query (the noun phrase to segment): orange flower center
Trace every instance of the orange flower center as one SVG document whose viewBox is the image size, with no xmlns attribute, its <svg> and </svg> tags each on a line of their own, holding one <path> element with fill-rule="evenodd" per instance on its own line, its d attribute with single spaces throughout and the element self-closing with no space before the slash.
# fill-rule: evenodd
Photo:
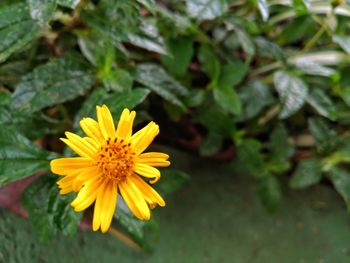
<svg viewBox="0 0 350 263">
<path fill-rule="evenodd" d="M 130 143 L 126 143 L 122 140 L 118 141 L 116 137 L 114 140 L 108 139 L 105 145 L 101 147 L 101 148 L 98 154 L 98 158 L 97 165 L 102 172 L 103 176 L 108 178 L 119 182 L 125 180 L 125 178 L 133 173 L 134 167 L 134 162 L 135 164 L 134 158 L 135 154 L 130 147 Z"/>
</svg>

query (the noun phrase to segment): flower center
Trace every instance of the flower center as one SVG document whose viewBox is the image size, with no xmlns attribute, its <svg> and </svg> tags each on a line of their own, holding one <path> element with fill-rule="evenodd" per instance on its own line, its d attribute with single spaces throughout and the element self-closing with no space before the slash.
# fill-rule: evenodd
<svg viewBox="0 0 350 263">
<path fill-rule="evenodd" d="M 105 145 L 101 146 L 97 159 L 97 165 L 100 169 L 104 177 L 120 182 L 126 179 L 126 177 L 132 174 L 134 169 L 134 158 L 135 154 L 130 147 L 130 143 L 125 143 L 124 140 L 119 140 L 116 138 L 113 140 L 108 139 Z"/>
</svg>

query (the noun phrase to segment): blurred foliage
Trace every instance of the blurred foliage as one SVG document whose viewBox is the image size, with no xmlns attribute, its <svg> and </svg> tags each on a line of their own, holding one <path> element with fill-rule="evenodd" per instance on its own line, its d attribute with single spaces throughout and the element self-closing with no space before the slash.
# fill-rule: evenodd
<svg viewBox="0 0 350 263">
<path fill-rule="evenodd" d="M 350 209 L 350 141 L 348 129 L 350 122 L 350 36 L 350 7 L 348 1 L 274 0 L 251 0 L 247 1 L 215 0 L 162 1 L 148 0 L 129 1 L 115 0 L 42 0 L 12 1 L 5 0 L 0 3 L 0 157 L 0 186 L 47 169 L 49 161 L 63 151 L 57 139 L 67 130 L 77 130 L 80 117 L 93 116 L 95 104 L 107 104 L 115 116 L 125 107 L 136 108 L 138 112 L 137 124 L 154 118 L 161 128 L 160 143 L 197 152 L 202 156 L 230 161 L 236 173 L 253 177 L 258 195 L 268 209 L 275 210 L 283 195 L 283 181 L 289 180 L 289 186 L 294 189 L 305 188 L 323 181 L 331 183 Z M 29 212 L 30 219 L 44 237 L 60 231 L 66 234 L 73 234 L 80 217 L 69 212 L 69 198 L 57 198 L 53 178 L 35 181 L 24 194 L 23 203 Z M 117 220 L 142 248 L 149 246 L 144 230 L 157 222 L 137 222 L 127 209 L 116 213 Z M 168 170 L 162 178 L 161 192 L 165 194 L 178 190 L 188 177 L 180 171 Z"/>
</svg>

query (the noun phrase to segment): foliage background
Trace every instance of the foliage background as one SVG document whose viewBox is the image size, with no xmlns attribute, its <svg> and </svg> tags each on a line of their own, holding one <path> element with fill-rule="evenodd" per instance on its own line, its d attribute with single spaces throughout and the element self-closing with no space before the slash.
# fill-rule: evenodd
<svg viewBox="0 0 350 263">
<path fill-rule="evenodd" d="M 63 149 L 58 139 L 67 130 L 79 132 L 78 122 L 84 116 L 94 116 L 94 105 L 105 103 L 110 107 L 114 116 L 118 116 L 124 107 L 137 108 L 137 126 L 153 118 L 162 129 L 157 143 L 184 150 L 228 165 L 232 175 L 250 176 L 256 192 L 264 206 L 271 211 L 277 210 L 287 188 L 296 189 L 306 188 L 320 183 L 333 189 L 344 199 L 347 209 L 350 204 L 350 174 L 348 170 L 350 159 L 350 140 L 349 136 L 350 98 L 349 58 L 350 48 L 350 7 L 346 1 L 259 0 L 241 1 L 219 0 L 158 1 L 148 0 L 129 1 L 111 0 L 90 1 L 58 0 L 43 1 L 39 0 L 15 1 L 2 0 L 0 7 L 0 187 L 39 172 L 45 175 L 28 187 L 22 196 L 22 203 L 29 213 L 29 217 L 41 239 L 46 240 L 58 233 L 71 235 L 75 233 L 82 216 L 73 212 L 69 205 L 72 196 L 60 197 L 55 184 L 56 177 L 48 173 L 49 161 L 61 154 L 68 155 L 73 153 Z M 158 229 L 156 221 L 146 223 L 136 220 L 122 203 L 115 216 L 121 229 L 147 252 L 153 247 L 147 238 Z M 179 190 L 189 176 L 178 170 L 174 167 L 164 172 L 159 189 L 164 195 Z M 218 181 L 221 175 L 213 174 Z"/>
</svg>

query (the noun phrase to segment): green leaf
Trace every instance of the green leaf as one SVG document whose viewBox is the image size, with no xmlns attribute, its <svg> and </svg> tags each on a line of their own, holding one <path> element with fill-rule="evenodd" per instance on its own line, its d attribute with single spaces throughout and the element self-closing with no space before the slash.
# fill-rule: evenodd
<svg viewBox="0 0 350 263">
<path fill-rule="evenodd" d="M 323 153 L 328 153 L 328 154 L 332 152 L 338 147 L 341 142 L 341 137 L 337 137 L 336 135 L 336 131 L 330 128 L 328 124 L 323 119 L 319 118 L 310 118 L 309 117 L 308 122 L 309 129 L 315 141 L 315 146 L 316 144 L 317 149 Z"/>
<path fill-rule="evenodd" d="M 216 153 L 221 149 L 223 140 L 223 136 L 222 136 L 219 134 L 213 132 L 209 132 L 200 146 L 200 147 L 199 151 L 201 156 L 210 156 Z"/>
<path fill-rule="evenodd" d="M 103 89 L 100 88 L 94 91 L 90 96 L 84 103 L 76 115 L 74 125 L 76 129 L 79 125 L 79 121 L 84 117 L 95 117 L 96 105 L 106 104 L 109 108 L 112 113 L 115 117 L 120 115 L 124 108 L 132 109 L 144 101 L 150 92 L 148 89 L 138 88 L 120 93 L 108 93 Z"/>
<path fill-rule="evenodd" d="M 331 129 L 327 123 L 320 118 L 309 118 L 308 122 L 309 128 L 313 136 L 317 143 L 321 143 L 333 140 L 335 138 L 336 134 L 336 132 L 332 129 Z"/>
<path fill-rule="evenodd" d="M 161 58 L 162 62 L 169 72 L 178 77 L 185 75 L 188 66 L 191 61 L 193 53 L 193 37 L 179 37 L 172 39 L 168 39 L 166 42 L 167 49 L 169 50 L 169 55 L 162 55 Z"/>
<path fill-rule="evenodd" d="M 236 92 L 233 88 L 232 86 L 222 85 L 215 87 L 213 91 L 214 95 L 214 97 L 218 105 L 223 109 L 228 112 L 236 115 L 240 115 L 241 113 L 241 105 L 238 94 Z"/>
<path fill-rule="evenodd" d="M 350 54 L 350 37 L 345 35 L 334 35 L 333 37 L 333 41 L 339 45 L 346 53 Z"/>
<path fill-rule="evenodd" d="M 57 0 L 27 0 L 30 10 L 31 17 L 35 20 L 37 20 L 42 24 L 50 20 L 56 8 Z"/>
<path fill-rule="evenodd" d="M 263 157 L 261 153 L 262 148 L 262 144 L 258 141 L 253 139 L 245 139 L 241 144 L 237 146 L 237 158 L 235 161 L 236 166 L 239 166 L 239 170 L 245 173 L 253 176 L 259 178 L 265 174 L 264 169 L 264 161 Z"/>
<path fill-rule="evenodd" d="M 29 13 L 29 9 L 27 5 L 22 3 L 6 6 L 0 9 L 0 39 L 2 40 L 0 43 L 0 63 L 4 61 L 11 55 L 15 52 L 21 49 L 37 36 L 38 26 L 36 22 L 32 20 Z"/>
<path fill-rule="evenodd" d="M 53 105 L 71 100 L 86 93 L 90 88 L 94 81 L 94 77 L 90 74 L 86 65 L 82 61 L 68 57 L 55 59 L 48 63 L 37 67 L 29 74 L 25 76 L 16 88 L 15 92 L 13 93 L 11 106 L 15 110 L 34 112 Z"/>
<path fill-rule="evenodd" d="M 74 8 L 78 5 L 81 0 L 57 0 L 57 3 L 60 5 L 74 9 L 72 8 Z"/>
<path fill-rule="evenodd" d="M 46 174 L 32 183 L 25 191 L 22 196 L 22 203 L 28 212 L 29 216 L 29 219 L 33 225 L 41 240 L 47 241 L 53 237 L 59 231 L 68 236 L 71 236 L 76 233 L 79 224 L 83 213 L 76 213 L 70 205 L 70 203 L 73 199 L 71 195 L 66 195 L 62 196 L 59 194 L 59 190 L 51 175 Z"/>
<path fill-rule="evenodd" d="M 130 90 L 132 86 L 133 82 L 133 78 L 128 71 L 122 69 L 116 68 L 118 69 L 112 69 L 107 75 L 103 76 L 102 82 L 103 82 L 104 87 L 108 90 L 112 90 L 121 92 L 124 91 Z"/>
<path fill-rule="evenodd" d="M 135 241 L 146 251 L 151 251 L 154 245 L 157 233 L 158 228 L 158 224 L 153 220 L 148 221 L 144 221 L 140 220 L 133 215 L 124 202 L 121 198 L 118 198 L 118 203 L 117 208 L 115 213 L 115 217 L 119 223 L 132 238 Z"/>
<path fill-rule="evenodd" d="M 279 35 L 277 39 L 280 44 L 291 44 L 296 42 L 302 39 L 308 39 L 309 36 L 312 35 L 315 27 L 315 23 L 314 22 L 310 16 L 304 15 L 306 16 L 295 17 L 297 18 L 293 19 L 291 23 L 287 25 L 284 29 Z"/>
<path fill-rule="evenodd" d="M 14 129 L 0 124 L 0 187 L 11 182 L 12 182 L 31 175 L 41 170 L 49 169 L 49 153 L 33 144 L 26 138 L 20 134 Z"/>
<path fill-rule="evenodd" d="M 208 109 L 204 110 L 202 110 L 200 116 L 199 114 L 199 119 L 202 124 L 206 126 L 206 127 L 209 131 L 220 135 L 226 137 L 230 137 L 233 133 L 235 131 L 235 127 L 234 123 L 232 119 L 217 108 L 213 107 L 209 107 Z"/>
<path fill-rule="evenodd" d="M 329 177 L 337 191 L 342 197 L 344 200 L 347 206 L 348 210 L 350 209 L 350 174 L 348 171 L 341 168 L 335 168 L 330 171 L 329 176 Z"/>
<path fill-rule="evenodd" d="M 302 107 L 307 97 L 308 92 L 308 88 L 304 82 L 300 78 L 293 76 L 289 73 L 285 71 L 277 71 L 274 75 L 274 84 L 277 91 L 279 95 L 282 105 L 282 109 L 279 115 L 280 119 L 284 119 L 295 113 L 297 111 Z"/>
<path fill-rule="evenodd" d="M 248 73 L 248 66 L 244 63 L 238 60 L 234 61 L 230 61 L 227 65 L 226 63 L 222 68 L 219 80 L 219 85 L 224 85 L 232 87 L 240 83 Z"/>
<path fill-rule="evenodd" d="M 280 124 L 276 126 L 276 127 L 272 132 L 270 138 L 270 148 L 272 156 L 272 158 L 280 160 L 284 160 L 289 159 L 292 155 L 294 151 L 293 147 L 291 145 L 288 140 L 288 134 L 286 129 L 284 125 Z"/>
<path fill-rule="evenodd" d="M 269 17 L 269 8 L 266 0 L 257 0 L 258 7 L 261 15 L 263 19 L 263 21 L 267 21 Z"/>
<path fill-rule="evenodd" d="M 251 81 L 241 87 L 239 91 L 239 95 L 242 106 L 242 114 L 239 120 L 247 120 L 253 118 L 259 114 L 265 107 L 270 105 L 273 103 L 274 99 L 272 95 L 269 87 L 262 82 L 258 81 Z"/>
<path fill-rule="evenodd" d="M 266 175 L 258 179 L 257 184 L 257 192 L 260 198 L 262 203 L 268 210 L 273 211 L 276 209 L 280 202 L 282 197 L 282 191 L 280 182 L 276 179 L 276 177 L 270 174 L 266 174 Z"/>
<path fill-rule="evenodd" d="M 165 195 L 171 194 L 176 192 L 180 190 L 185 184 L 189 182 L 190 178 L 189 175 L 181 171 L 171 168 L 161 170 L 162 176 L 161 178 L 154 187 L 160 194 Z"/>
<path fill-rule="evenodd" d="M 306 101 L 321 115 L 329 119 L 334 120 L 336 116 L 336 109 L 332 101 L 321 88 L 315 88 L 309 93 L 307 98 Z"/>
<path fill-rule="evenodd" d="M 279 60 L 285 63 L 286 59 L 286 55 L 284 51 L 278 44 L 267 39 L 262 37 L 259 37 L 255 39 L 255 42 L 257 46 L 257 52 L 262 56 Z"/>
<path fill-rule="evenodd" d="M 184 105 L 180 98 L 181 97 L 188 95 L 188 91 L 186 87 L 183 86 L 177 81 L 169 75 L 168 75 L 164 69 L 156 64 L 148 63 L 140 63 L 136 68 L 135 76 L 135 80 L 142 84 L 166 100 L 174 104 L 184 108 Z"/>
<path fill-rule="evenodd" d="M 198 20 L 209 20 L 214 19 L 222 15 L 227 11 L 228 7 L 226 0 L 189 0 L 187 1 L 186 2 L 186 9 L 189 16 Z"/>
<path fill-rule="evenodd" d="M 303 188 L 308 187 L 317 183 L 321 180 L 322 176 L 322 164 L 320 160 L 314 159 L 305 159 L 307 160 L 302 160 L 299 162 L 297 167 L 291 178 L 290 183 L 290 187 L 294 189 L 299 189 Z"/>
<path fill-rule="evenodd" d="M 221 69 L 220 62 L 216 55 L 211 47 L 205 45 L 201 45 L 199 51 L 198 58 L 204 71 L 210 78 L 213 83 L 217 82 L 219 78 Z"/>
</svg>

